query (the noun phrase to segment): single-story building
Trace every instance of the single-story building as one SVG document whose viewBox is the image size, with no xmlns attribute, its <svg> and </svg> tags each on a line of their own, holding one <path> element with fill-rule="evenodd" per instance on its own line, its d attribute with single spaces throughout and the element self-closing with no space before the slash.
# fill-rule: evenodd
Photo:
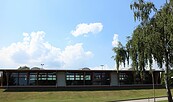
<svg viewBox="0 0 173 102">
<path fill-rule="evenodd" d="M 145 78 L 141 78 L 140 74 L 135 71 L 129 70 L 122 70 L 118 71 L 114 70 L 81 70 L 46 70 L 31 70 L 5 69 L 1 69 L 0 72 L 0 86 L 3 87 L 14 87 L 14 86 L 18 87 L 22 86 L 31 87 L 38 87 L 42 86 L 53 87 L 71 87 L 78 86 L 82 87 L 87 86 L 98 86 L 96 87 L 103 86 L 114 86 L 133 85 L 153 85 L 152 76 L 149 70 L 144 72 Z M 154 80 L 154 84 L 156 85 L 160 85 L 161 83 L 161 72 L 163 71 L 159 71 L 155 70 L 156 71 L 153 71 Z"/>
</svg>

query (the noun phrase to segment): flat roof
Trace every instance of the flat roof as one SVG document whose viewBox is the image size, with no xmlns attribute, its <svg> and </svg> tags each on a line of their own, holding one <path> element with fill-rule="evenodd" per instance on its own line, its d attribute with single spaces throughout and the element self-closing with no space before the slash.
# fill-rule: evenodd
<svg viewBox="0 0 173 102">
<path fill-rule="evenodd" d="M 27 70 L 13 69 L 0 69 L 0 71 L 8 71 L 12 72 L 10 71 L 17 72 L 116 72 L 118 71 L 116 70 L 58 70 L 52 69 L 51 71 L 51 69 L 37 70 Z M 118 72 L 132 72 L 135 70 L 120 70 Z M 163 70 L 152 70 L 155 72 L 163 72 Z M 151 70 L 146 70 L 147 72 Z"/>
</svg>

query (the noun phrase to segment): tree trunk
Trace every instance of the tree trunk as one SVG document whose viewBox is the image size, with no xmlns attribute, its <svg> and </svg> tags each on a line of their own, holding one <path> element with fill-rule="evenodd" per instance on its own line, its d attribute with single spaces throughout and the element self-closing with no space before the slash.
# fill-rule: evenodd
<svg viewBox="0 0 173 102">
<path fill-rule="evenodd" d="M 168 59 L 168 53 L 166 49 L 165 53 L 166 52 L 165 56 L 166 54 L 165 58 L 166 57 L 165 61 L 166 59 L 166 63 L 165 76 L 165 86 L 167 93 L 168 98 L 168 102 L 173 102 L 172 97 L 171 90 L 170 92 L 170 88 L 169 85 L 170 87 L 169 82 L 168 76 L 169 72 L 169 67 L 168 62 L 169 64 Z"/>
<path fill-rule="evenodd" d="M 167 37 L 167 33 L 165 34 L 166 36 L 165 35 L 166 40 L 165 38 L 166 45 L 165 43 L 166 47 L 165 45 L 165 60 L 166 64 L 165 75 L 165 86 L 167 91 L 168 101 L 169 102 L 173 102 L 172 97 L 172 95 L 170 90 L 170 86 L 168 77 L 169 71 L 169 57 L 168 46 L 168 42 L 169 42 Z M 167 17 L 164 24 L 164 34 L 165 32 L 165 24 L 167 27 Z M 166 9 L 166 14 L 168 14 L 168 9 Z M 166 0 L 166 4 L 168 4 L 167 0 Z"/>
<path fill-rule="evenodd" d="M 168 98 L 168 102 L 173 102 L 172 97 L 172 96 L 168 82 L 168 77 L 169 76 L 165 75 L 165 85 L 167 93 Z M 166 75 L 166 72 L 165 73 Z"/>
</svg>

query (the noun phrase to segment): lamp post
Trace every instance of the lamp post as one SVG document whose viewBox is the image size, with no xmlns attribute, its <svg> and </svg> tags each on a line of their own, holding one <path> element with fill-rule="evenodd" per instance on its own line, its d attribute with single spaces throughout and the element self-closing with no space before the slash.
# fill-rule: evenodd
<svg viewBox="0 0 173 102">
<path fill-rule="evenodd" d="M 104 65 L 99 65 L 102 67 L 102 71 L 104 66 Z"/>
<path fill-rule="evenodd" d="M 43 70 L 43 68 L 44 64 L 41 64 Z"/>
</svg>

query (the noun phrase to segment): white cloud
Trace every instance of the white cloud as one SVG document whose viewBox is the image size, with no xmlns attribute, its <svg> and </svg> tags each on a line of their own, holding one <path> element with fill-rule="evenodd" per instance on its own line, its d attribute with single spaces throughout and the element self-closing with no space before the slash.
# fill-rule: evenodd
<svg viewBox="0 0 173 102">
<path fill-rule="evenodd" d="M 82 63 L 80 63 L 81 62 L 83 62 L 87 59 L 91 57 L 92 57 L 93 53 L 92 55 L 92 52 L 89 51 L 85 52 L 82 46 L 82 43 L 79 43 L 72 46 L 72 45 L 66 47 L 64 51 L 62 51 L 61 56 L 61 62 L 62 60 L 64 64 L 63 67 L 68 68 L 71 66 L 76 66 L 74 67 L 81 66 Z M 73 63 L 75 62 L 79 62 L 79 63 Z"/>
<path fill-rule="evenodd" d="M 102 31 L 103 27 L 102 23 L 92 23 L 88 24 L 82 23 L 83 24 L 79 24 L 77 25 L 75 30 L 73 31 L 72 29 L 71 34 L 76 37 L 82 35 L 86 36 L 88 33 L 97 33 Z"/>
<path fill-rule="evenodd" d="M 10 46 L 3 48 L 0 49 L 0 63 L 1 63 L 0 67 L 5 67 L 3 68 L 10 67 L 16 67 L 26 65 L 31 67 L 35 66 L 39 66 L 40 68 L 40 64 L 43 63 L 45 64 L 44 67 L 51 68 L 77 68 L 82 66 L 79 66 L 86 62 L 85 61 L 93 56 L 93 53 L 90 51 L 86 51 L 83 49 L 83 45 L 82 43 L 78 43 L 74 45 L 66 46 L 64 50 L 61 50 L 61 49 L 54 46 L 44 40 L 45 34 L 43 31 L 40 31 L 36 32 L 32 32 L 31 34 L 25 33 L 23 33 L 24 39 L 23 37 L 23 41 L 15 43 L 12 43 Z"/>
<path fill-rule="evenodd" d="M 118 36 L 118 34 L 114 34 L 113 41 L 112 40 L 112 45 L 113 47 L 117 47 L 119 43 Z"/>
</svg>

